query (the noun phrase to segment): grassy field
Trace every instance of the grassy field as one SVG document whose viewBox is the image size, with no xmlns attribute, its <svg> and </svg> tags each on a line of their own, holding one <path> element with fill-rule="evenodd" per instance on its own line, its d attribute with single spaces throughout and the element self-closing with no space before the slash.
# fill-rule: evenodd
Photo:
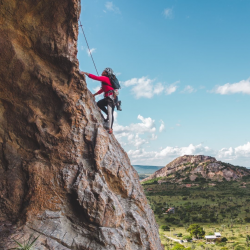
<svg viewBox="0 0 250 250">
<path fill-rule="evenodd" d="M 220 232 L 222 236 L 227 238 L 228 242 L 224 247 L 237 250 L 248 249 L 246 242 L 246 235 L 250 235 L 250 178 L 248 177 L 239 182 L 235 181 L 211 182 L 194 182 L 189 185 L 181 183 L 173 183 L 167 182 L 160 184 L 154 181 L 143 185 L 148 200 L 155 214 L 156 220 L 159 226 L 166 225 L 170 227 L 172 237 L 178 238 L 173 234 L 181 233 L 184 235 L 190 235 L 186 230 L 190 224 L 198 224 L 203 227 L 207 235 L 216 232 Z M 205 240 L 199 240 L 194 243 L 185 243 L 185 246 L 197 249 L 221 249 L 223 244 L 218 245 L 214 244 L 205 244 Z M 168 243 L 167 241 L 164 235 L 170 236 L 170 232 L 164 232 L 160 230 L 163 245 Z M 169 214 L 164 214 L 169 207 L 175 207 L 175 213 Z M 174 246 L 168 244 L 167 250 Z"/>
<path fill-rule="evenodd" d="M 206 235 L 211 234 L 215 232 L 220 232 L 222 236 L 228 239 L 227 243 L 223 247 L 223 244 L 207 244 L 205 239 L 200 239 L 192 242 L 182 243 L 185 247 L 189 247 L 192 249 L 201 249 L 203 250 L 227 248 L 230 249 L 250 249 L 246 244 L 246 235 L 250 235 L 250 223 L 246 223 L 242 225 L 240 224 L 234 224 L 229 227 L 223 224 L 207 224 L 199 223 L 204 229 Z M 160 229 L 160 234 L 161 240 L 163 245 L 165 245 L 165 249 L 171 249 L 174 245 L 175 241 L 167 241 L 166 236 L 171 237 L 177 239 L 181 239 L 185 236 L 188 236 L 187 227 L 176 227 L 172 226 L 170 231 L 164 231 Z M 178 237 L 174 234 L 180 234 L 178 233 L 182 233 L 183 237 Z"/>
</svg>

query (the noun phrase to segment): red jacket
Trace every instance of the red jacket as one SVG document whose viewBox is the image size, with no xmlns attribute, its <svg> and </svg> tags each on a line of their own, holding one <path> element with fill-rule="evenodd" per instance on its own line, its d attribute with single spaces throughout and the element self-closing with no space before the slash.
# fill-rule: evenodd
<svg viewBox="0 0 250 250">
<path fill-rule="evenodd" d="M 88 77 L 94 80 L 101 81 L 102 83 L 101 89 L 95 94 L 100 94 L 104 92 L 105 93 L 104 96 L 106 97 L 113 94 L 114 93 L 107 93 L 110 91 L 115 89 L 113 88 L 109 78 L 106 76 L 96 76 L 92 74 L 89 74 Z"/>
</svg>

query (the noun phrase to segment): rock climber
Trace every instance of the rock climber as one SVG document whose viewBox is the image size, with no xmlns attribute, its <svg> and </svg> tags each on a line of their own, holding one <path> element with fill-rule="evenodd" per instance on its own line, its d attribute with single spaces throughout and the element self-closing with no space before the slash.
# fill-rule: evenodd
<svg viewBox="0 0 250 250">
<path fill-rule="evenodd" d="M 106 123 L 108 120 L 109 128 L 108 133 L 111 134 L 113 133 L 112 126 L 113 128 L 114 117 L 113 112 L 114 114 L 115 101 L 116 97 L 114 95 L 114 89 L 112 86 L 109 76 L 113 74 L 114 74 L 112 69 L 110 68 L 105 68 L 103 72 L 102 71 L 102 76 L 96 76 L 92 74 L 84 72 L 80 72 L 81 74 L 85 74 L 86 75 L 90 78 L 94 80 L 101 81 L 102 83 L 101 89 L 92 96 L 94 97 L 104 92 L 104 97 L 103 99 L 98 101 L 97 104 L 100 109 L 107 115 L 107 119 L 104 119 Z"/>
</svg>

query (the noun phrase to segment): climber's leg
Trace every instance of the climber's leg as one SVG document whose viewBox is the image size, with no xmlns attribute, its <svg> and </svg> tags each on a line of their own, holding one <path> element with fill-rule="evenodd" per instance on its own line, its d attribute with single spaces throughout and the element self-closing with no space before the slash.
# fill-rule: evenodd
<svg viewBox="0 0 250 250">
<path fill-rule="evenodd" d="M 97 104 L 100 109 L 108 116 L 108 112 L 106 107 L 107 105 L 107 101 L 104 97 L 104 99 L 98 101 Z"/>
<path fill-rule="evenodd" d="M 114 120 L 114 114 L 113 116 L 114 111 L 114 107 L 115 107 L 113 100 L 109 100 L 108 103 L 108 107 L 107 105 L 108 110 L 109 124 L 109 131 L 110 135 L 112 133 L 112 129 Z"/>
</svg>

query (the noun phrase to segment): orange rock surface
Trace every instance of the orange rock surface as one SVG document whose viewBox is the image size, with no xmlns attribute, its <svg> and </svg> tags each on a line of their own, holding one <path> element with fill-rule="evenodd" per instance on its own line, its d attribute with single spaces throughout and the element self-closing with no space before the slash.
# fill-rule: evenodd
<svg viewBox="0 0 250 250">
<path fill-rule="evenodd" d="M 103 127 L 103 119 L 92 96 L 87 87 L 84 77 L 80 75 L 77 54 L 78 22 L 81 7 L 79 0 L 0 0 L 0 250 L 14 247 L 13 238 L 22 242 L 33 233 L 40 236 L 34 249 L 87 249 L 91 250 L 112 249 L 128 250 L 147 249 L 158 250 L 162 249 L 154 216 L 148 204 L 136 172 L 131 165 L 129 158 L 113 135 L 109 135 Z"/>
</svg>

